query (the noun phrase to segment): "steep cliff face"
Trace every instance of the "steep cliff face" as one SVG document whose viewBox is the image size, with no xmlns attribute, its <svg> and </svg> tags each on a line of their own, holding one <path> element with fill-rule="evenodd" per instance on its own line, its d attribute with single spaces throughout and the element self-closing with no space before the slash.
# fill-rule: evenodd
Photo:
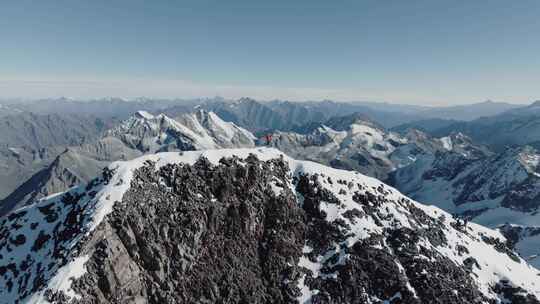
<svg viewBox="0 0 540 304">
<path fill-rule="evenodd" d="M 516 303 L 538 303 L 540 280 L 538 271 L 530 266 L 505 245 L 506 241 L 499 233 L 479 226 L 458 221 L 439 209 L 418 204 L 376 180 L 353 172 L 338 170 L 309 162 L 293 160 L 272 149 L 236 149 L 201 152 L 163 153 L 146 156 L 132 161 L 115 163 L 90 184 L 44 200 L 10 214 L 1 224 L 0 295 L 10 303 L 22 302 L 85 303 L 502 303 L 507 300 Z"/>
</svg>

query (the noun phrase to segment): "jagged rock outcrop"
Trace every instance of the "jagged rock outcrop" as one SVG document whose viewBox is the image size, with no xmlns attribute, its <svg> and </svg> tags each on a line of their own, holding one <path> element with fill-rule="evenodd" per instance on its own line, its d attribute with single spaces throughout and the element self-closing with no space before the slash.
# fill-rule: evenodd
<svg viewBox="0 0 540 304">
<path fill-rule="evenodd" d="M 245 149 L 201 152 L 162 153 L 112 165 L 91 183 L 11 213 L 0 225 L 0 252 L 3 261 L 0 266 L 0 296 L 11 303 L 21 300 L 32 303 L 47 300 L 56 303 L 413 303 L 501 303 L 508 300 L 518 303 L 538 303 L 540 274 L 505 245 L 506 241 L 499 233 L 477 225 L 456 220 L 442 210 L 418 204 L 378 181 L 357 173 L 333 169 L 313 163 L 293 160 L 272 149 Z"/>
<path fill-rule="evenodd" d="M 300 256 L 303 245 L 304 226 L 303 221 L 304 214 L 298 205 L 292 190 L 277 197 L 269 185 L 277 181 L 286 182 L 288 171 L 283 162 L 262 163 L 253 158 L 246 161 L 247 165 L 232 159 L 224 159 L 221 166 L 213 166 L 203 158 L 192 166 L 167 165 L 156 172 L 151 164 L 136 173 L 132 182 L 141 185 L 127 191 L 121 203 L 117 203 L 107 221 L 106 238 L 99 232 L 91 239 L 98 251 L 87 263 L 88 274 L 77 285 L 84 298 L 94 298 L 103 303 L 132 298 L 134 302 L 139 299 L 155 303 L 206 303 L 235 303 L 294 302 L 295 294 L 294 280 L 300 270 L 293 266 Z M 122 277 L 102 274 L 114 274 L 117 261 L 128 260 L 130 272 L 124 271 Z"/>
</svg>

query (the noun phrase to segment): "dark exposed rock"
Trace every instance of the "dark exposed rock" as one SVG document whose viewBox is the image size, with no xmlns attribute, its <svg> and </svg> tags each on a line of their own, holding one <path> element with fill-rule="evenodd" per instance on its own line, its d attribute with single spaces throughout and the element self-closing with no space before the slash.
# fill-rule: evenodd
<svg viewBox="0 0 540 304">
<path fill-rule="evenodd" d="M 523 288 L 510 285 L 507 281 L 502 280 L 494 286 L 494 291 L 503 296 L 509 303 L 516 304 L 540 304 L 540 302 L 537 298 L 530 294 L 526 292 Z"/>
<path fill-rule="evenodd" d="M 15 244 L 13 245 L 18 246 L 24 244 L 26 242 L 26 238 L 23 234 L 19 234 L 15 236 L 15 238 L 10 239 L 10 243 Z"/>
<path fill-rule="evenodd" d="M 496 250 L 510 257 L 498 260 L 520 271 L 530 271 L 529 276 L 536 274 L 495 234 L 454 219 L 436 208 L 420 206 L 384 184 L 364 180 L 355 174 L 302 168 L 282 158 L 263 161 L 252 155 L 246 158 L 199 158 L 194 164 L 164 163 L 154 157 L 140 163 L 129 177 L 107 172 L 89 188 L 70 192 L 50 201 L 43 201 L 26 215 L 14 216 L 0 225 L 0 252 L 5 255 L 26 246 L 32 249 L 12 263 L 7 259 L 0 264 L 0 281 L 5 289 L 15 290 L 18 301 L 38 291 L 52 303 L 298 303 L 308 298 L 312 303 L 483 303 L 496 304 L 494 296 L 532 303 L 537 300 L 528 284 L 495 286 L 492 279 L 479 278 L 479 270 L 493 267 L 483 255 L 484 251 L 500 256 Z M 45 290 L 52 276 L 62 265 L 84 256 L 84 271 L 72 280 L 69 288 L 79 296 L 73 297 L 60 289 Z M 88 231 L 88 214 L 93 214 L 96 202 L 94 197 L 113 209 L 93 230 Z M 23 245 L 16 248 L 13 241 L 35 221 L 40 221 Z M 507 274 L 515 278 L 505 266 L 496 280 Z M 129 185 L 120 197 L 114 191 Z M 27 226 L 19 230 L 12 228 L 14 224 Z"/>
<path fill-rule="evenodd" d="M 465 269 L 460 268 L 447 258 L 429 249 L 418 245 L 421 236 L 428 239 L 435 246 L 440 246 L 446 243 L 441 222 L 430 217 L 411 203 L 402 202 L 413 216 L 414 222 L 429 226 L 431 228 L 414 230 L 405 228 L 387 229 L 384 235 L 376 236 L 356 243 L 350 248 L 341 248 L 349 254 L 349 259 L 342 261 L 329 259 L 323 268 L 326 279 L 319 277 L 306 279 L 306 283 L 310 288 L 320 290 L 313 298 L 313 303 L 366 303 L 374 295 L 380 299 L 392 299 L 396 295 L 400 296 L 391 303 L 482 303 L 486 301 Z M 308 224 L 307 242 L 313 249 L 309 256 L 315 256 L 332 251 L 332 245 L 345 239 L 345 230 L 340 223 L 322 221 L 323 216 L 317 212 L 321 202 L 328 200 L 323 191 L 316 191 L 317 183 L 303 175 L 297 182 L 297 190 L 303 195 Z M 372 218 L 383 218 L 379 210 L 385 198 L 369 191 L 364 194 L 356 193 L 353 198 Z M 394 253 L 380 248 L 382 242 L 388 243 Z M 405 268 L 401 270 L 395 259 Z M 419 257 L 424 255 L 429 259 L 423 259 Z M 327 279 L 333 275 L 334 279 Z"/>
<path fill-rule="evenodd" d="M 502 253 L 504 253 L 513 260 L 517 262 L 521 262 L 519 258 L 506 244 L 495 238 L 484 236 L 482 236 L 482 240 L 486 243 L 493 245 L 494 249 Z"/>
<path fill-rule="evenodd" d="M 31 250 L 34 251 L 39 251 L 49 240 L 51 238 L 50 235 L 44 233 L 43 229 L 39 234 L 33 245 Z"/>
<path fill-rule="evenodd" d="M 55 204 L 52 203 L 41 207 L 38 207 L 39 211 L 44 215 L 47 222 L 50 223 L 56 221 L 58 218 L 58 216 L 55 210 L 53 209 L 56 207 Z"/>
<path fill-rule="evenodd" d="M 430 170 L 423 173 L 422 178 L 425 179 L 432 180 L 438 178 L 442 178 L 447 180 L 451 180 L 455 178 L 459 173 L 463 171 L 465 167 L 472 163 L 471 159 L 464 157 L 458 153 L 446 153 L 437 152 L 435 155 L 435 159 Z"/>
<path fill-rule="evenodd" d="M 271 181 L 278 180 L 283 185 L 287 184 L 287 168 L 284 162 L 277 161 L 263 162 L 247 158 L 245 164 L 238 159 L 224 159 L 219 166 L 214 166 L 203 158 L 193 165 L 168 165 L 155 172 L 150 165 L 138 170 L 130 188 L 122 201 L 116 204 L 113 212 L 86 246 L 92 246 L 93 254 L 87 265 L 88 274 L 77 282 L 76 289 L 84 295 L 82 303 L 111 303 L 137 301 L 144 298 L 150 303 L 294 303 L 299 291 L 296 285 L 301 269 L 296 266 L 302 251 L 305 229 L 303 210 L 299 207 L 292 191 L 286 186 L 278 196 L 268 186 Z"/>
</svg>

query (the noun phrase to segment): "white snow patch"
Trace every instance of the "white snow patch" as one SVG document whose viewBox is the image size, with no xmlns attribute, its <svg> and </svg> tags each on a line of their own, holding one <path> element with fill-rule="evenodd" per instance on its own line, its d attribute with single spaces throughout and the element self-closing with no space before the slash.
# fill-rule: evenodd
<svg viewBox="0 0 540 304">
<path fill-rule="evenodd" d="M 148 119 L 153 119 L 154 117 L 155 116 L 150 113 L 146 111 L 141 110 L 136 112 L 136 115 L 140 116 L 141 118 Z"/>
<path fill-rule="evenodd" d="M 451 151 L 453 148 L 453 143 L 451 137 L 447 136 L 440 138 L 440 139 L 442 143 L 444 148 L 447 150 Z"/>
<path fill-rule="evenodd" d="M 85 263 L 91 258 L 87 255 L 76 258 L 72 261 L 60 268 L 58 270 L 54 277 L 52 277 L 49 281 L 47 288 L 53 290 L 60 292 L 64 292 L 68 296 L 75 299 L 81 299 L 80 295 L 79 295 L 72 290 L 71 285 L 73 281 L 81 277 L 86 273 Z M 40 304 L 49 303 L 44 297 L 43 292 L 39 292 L 34 295 L 28 300 L 27 304 Z"/>
</svg>

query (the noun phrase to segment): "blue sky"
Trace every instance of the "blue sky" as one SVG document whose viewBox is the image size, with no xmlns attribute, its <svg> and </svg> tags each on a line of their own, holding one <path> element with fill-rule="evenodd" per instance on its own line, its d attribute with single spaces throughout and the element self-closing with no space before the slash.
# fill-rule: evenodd
<svg viewBox="0 0 540 304">
<path fill-rule="evenodd" d="M 436 105 L 470 103 L 490 99 L 525 104 L 540 97 L 540 0 L 504 1 L 315 1 L 140 1 L 102 0 L 30 1 L 3 1 L 0 10 L 0 97 L 47 97 L 62 96 L 85 98 L 108 96 L 191 97 L 220 95 L 233 98 L 247 96 L 259 98 L 364 100 Z"/>
</svg>

